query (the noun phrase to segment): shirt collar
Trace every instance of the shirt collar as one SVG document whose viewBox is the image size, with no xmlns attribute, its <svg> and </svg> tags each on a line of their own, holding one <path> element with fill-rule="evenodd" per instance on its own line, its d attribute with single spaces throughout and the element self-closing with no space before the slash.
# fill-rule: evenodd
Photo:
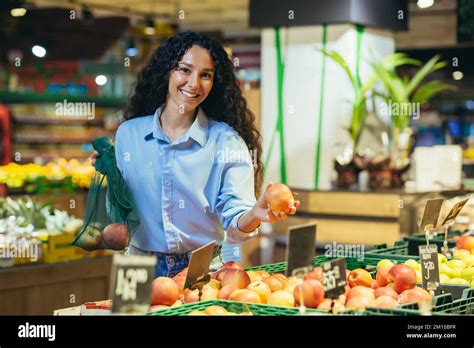
<svg viewBox="0 0 474 348">
<path fill-rule="evenodd" d="M 204 147 L 207 141 L 208 137 L 208 119 L 204 112 L 202 108 L 198 108 L 198 112 L 196 117 L 190 128 L 174 143 L 179 144 L 185 142 L 190 138 L 194 140 L 202 147 Z M 155 112 L 153 116 L 152 132 L 145 136 L 145 140 L 149 140 L 152 138 L 154 138 L 168 142 L 169 140 L 162 128 L 159 121 L 159 116 L 160 118 L 163 106 L 162 104 Z"/>
</svg>

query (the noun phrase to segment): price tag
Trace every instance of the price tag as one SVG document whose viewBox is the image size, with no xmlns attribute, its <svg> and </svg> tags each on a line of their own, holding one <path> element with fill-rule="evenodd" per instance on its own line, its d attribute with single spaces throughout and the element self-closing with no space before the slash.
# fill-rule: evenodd
<svg viewBox="0 0 474 348">
<path fill-rule="evenodd" d="M 151 283 L 154 278 L 156 262 L 156 256 L 143 256 L 135 255 L 127 256 L 116 254 L 113 257 L 110 288 L 110 296 L 113 300 L 112 305 L 112 313 L 131 314 L 147 314 L 150 305 L 151 291 Z"/>
<path fill-rule="evenodd" d="M 207 244 L 200 247 L 192 252 L 190 258 L 187 275 L 186 278 L 184 288 L 189 288 L 195 283 L 203 279 L 208 276 L 210 264 L 211 264 L 215 245 L 215 242 L 211 242 Z"/>
<path fill-rule="evenodd" d="M 424 232 L 426 226 L 431 225 L 431 227 L 436 227 L 441 209 L 442 205 L 443 205 L 444 199 L 432 199 L 427 201 L 425 208 L 420 226 L 420 232 Z"/>
<path fill-rule="evenodd" d="M 325 298 L 337 298 L 345 292 L 346 278 L 346 261 L 344 258 L 340 258 L 330 261 L 326 262 L 322 264 L 323 274 L 323 284 L 325 291 Z"/>
<path fill-rule="evenodd" d="M 316 233 L 316 224 L 312 223 L 308 224 L 300 225 L 290 227 L 288 233 L 288 240 L 286 252 L 286 258 L 287 264 L 286 275 L 291 276 L 295 270 L 303 269 L 312 266 L 315 255 Z"/>
<path fill-rule="evenodd" d="M 439 286 L 439 279 L 438 256 L 438 247 L 434 244 L 428 245 L 419 245 L 419 253 L 421 265 L 422 279 L 422 287 L 433 295 L 436 290 Z"/>
<path fill-rule="evenodd" d="M 442 224 L 440 225 L 444 225 L 449 223 L 453 223 L 469 199 L 465 199 L 465 200 L 459 202 L 455 204 L 451 210 L 445 218 Z"/>
</svg>

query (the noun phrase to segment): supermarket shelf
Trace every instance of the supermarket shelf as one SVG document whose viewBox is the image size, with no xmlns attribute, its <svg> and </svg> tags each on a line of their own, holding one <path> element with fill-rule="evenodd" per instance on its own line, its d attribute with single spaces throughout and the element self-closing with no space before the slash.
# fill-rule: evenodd
<svg viewBox="0 0 474 348">
<path fill-rule="evenodd" d="M 54 94 L 24 93 L 4 91 L 0 91 L 0 102 L 7 103 L 50 103 L 63 102 L 65 99 L 69 102 L 94 102 L 97 106 L 108 107 L 123 107 L 126 103 L 126 98 L 109 97 L 87 96 L 76 96 L 64 94 Z"/>
<path fill-rule="evenodd" d="M 14 136 L 14 142 L 18 144 L 20 143 L 25 144 L 81 144 L 90 143 L 98 136 L 85 137 L 75 138 L 60 136 L 56 136 L 48 135 L 50 136 L 40 137 L 36 136 L 32 137 L 23 136 L 19 137 L 20 136 Z"/>
<path fill-rule="evenodd" d="M 26 163 L 32 162 L 38 157 L 46 161 L 53 161 L 57 159 L 58 158 L 64 158 L 68 160 L 70 159 L 85 160 L 90 157 L 91 154 L 86 153 L 76 154 L 67 154 L 65 153 L 59 152 L 54 154 L 42 153 L 26 154 L 22 153 L 22 161 Z"/>
<path fill-rule="evenodd" d="M 17 124 L 40 125 L 77 125 L 97 127 L 103 127 L 104 121 L 100 118 L 90 120 L 85 118 L 70 118 L 72 117 L 67 118 L 63 117 L 64 118 L 41 118 L 33 116 L 29 116 L 27 117 L 14 117 L 14 122 Z"/>
</svg>

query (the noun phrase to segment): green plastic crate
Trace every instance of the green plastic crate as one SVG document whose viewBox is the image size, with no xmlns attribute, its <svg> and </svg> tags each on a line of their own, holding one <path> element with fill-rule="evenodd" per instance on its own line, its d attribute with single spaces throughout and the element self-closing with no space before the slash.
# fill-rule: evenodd
<svg viewBox="0 0 474 348">
<path fill-rule="evenodd" d="M 353 257 L 345 257 L 346 261 L 346 266 L 348 270 L 353 270 L 359 268 L 365 269 L 375 276 L 376 267 L 379 261 L 385 258 L 392 260 L 395 264 L 406 260 L 399 260 L 398 258 L 388 257 L 381 257 L 378 255 L 369 255 L 366 253 L 364 258 L 360 259 Z M 280 262 L 278 263 L 251 267 L 245 269 L 246 271 L 251 270 L 263 270 L 271 274 L 274 273 L 285 273 L 286 269 L 286 262 Z M 322 265 L 323 263 L 337 258 L 330 258 L 323 255 L 319 255 L 314 258 L 313 262 L 313 266 L 317 267 Z"/>
<path fill-rule="evenodd" d="M 445 293 L 433 297 L 432 315 L 474 315 L 474 289 L 470 288 L 465 288 L 462 294 L 461 298 L 455 299 L 457 298 L 450 293 Z M 416 303 L 411 303 L 402 306 L 396 309 L 368 308 L 364 311 L 360 313 L 361 315 L 380 316 L 420 316 L 421 314 Z M 447 291 L 446 287 L 443 291 Z"/>
<path fill-rule="evenodd" d="M 440 313 L 460 315 L 474 315 L 474 288 L 466 288 L 463 292 L 461 298 L 455 300 L 444 303 L 438 305 L 433 308 L 433 312 Z"/>
<path fill-rule="evenodd" d="M 392 247 L 388 247 L 387 244 L 383 244 L 375 245 L 373 249 L 372 249 L 366 253 L 367 257 L 378 257 L 378 258 L 395 260 L 403 263 L 405 261 L 409 259 L 414 259 L 419 261 L 419 256 L 417 251 L 416 255 L 409 252 L 409 242 L 404 240 L 400 241 L 397 241 Z"/>
<path fill-rule="evenodd" d="M 261 304 L 254 304 L 223 300 L 207 300 L 209 301 L 195 302 L 167 309 L 150 312 L 149 315 L 166 316 L 187 316 L 191 311 L 198 310 L 203 310 L 212 305 L 218 305 L 223 307 L 229 311 L 237 314 L 247 312 L 247 307 L 254 316 L 290 316 L 299 315 L 299 307 L 283 307 Z M 317 314 L 324 315 L 330 314 L 326 311 L 307 308 L 305 313 L 315 315 Z"/>
<path fill-rule="evenodd" d="M 418 255 L 418 246 L 426 244 L 426 239 L 424 234 L 417 234 L 403 238 L 404 241 L 407 242 L 408 248 L 408 255 Z M 444 243 L 444 233 L 440 233 L 430 239 L 430 244 L 436 244 L 440 250 Z M 459 236 L 463 233 L 459 231 L 448 231 L 448 238 Z M 456 242 L 452 241 L 448 241 L 448 247 L 451 248 L 455 247 Z"/>
</svg>

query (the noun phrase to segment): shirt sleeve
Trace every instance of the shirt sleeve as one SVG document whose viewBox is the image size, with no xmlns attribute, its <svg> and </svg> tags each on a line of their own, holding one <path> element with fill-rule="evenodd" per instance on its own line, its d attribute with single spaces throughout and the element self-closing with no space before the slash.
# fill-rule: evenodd
<svg viewBox="0 0 474 348">
<path fill-rule="evenodd" d="M 257 235 L 258 231 L 247 233 L 243 232 L 238 229 L 238 220 L 244 213 L 252 208 L 256 202 L 254 191 L 254 170 L 252 160 L 247 146 L 237 133 L 233 132 L 227 131 L 225 135 L 226 140 L 222 146 L 217 150 L 216 161 L 223 167 L 222 174 L 221 183 L 216 210 L 219 220 L 227 234 L 225 243 L 235 244 L 243 242 L 252 238 Z"/>
</svg>

